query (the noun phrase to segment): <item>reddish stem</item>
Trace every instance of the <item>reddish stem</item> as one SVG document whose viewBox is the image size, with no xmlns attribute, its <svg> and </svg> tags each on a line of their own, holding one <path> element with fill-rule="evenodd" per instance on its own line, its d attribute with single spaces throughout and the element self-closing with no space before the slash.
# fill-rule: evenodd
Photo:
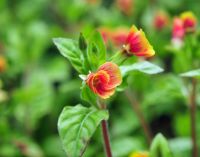
<svg viewBox="0 0 200 157">
<path fill-rule="evenodd" d="M 197 82 L 195 78 L 193 78 L 192 81 L 192 89 L 190 97 L 190 108 L 191 124 L 191 135 L 193 148 L 192 151 L 192 156 L 194 157 L 198 157 L 198 150 L 196 138 L 196 101 L 195 103 L 196 99 L 196 92 Z"/>
<path fill-rule="evenodd" d="M 112 157 L 112 154 L 110 144 L 109 133 L 108 132 L 107 121 L 105 120 L 104 119 L 101 123 L 102 131 L 104 142 L 104 147 L 107 157 Z"/>
<path fill-rule="evenodd" d="M 102 120 L 101 124 L 102 132 L 104 143 L 104 149 L 107 157 L 112 157 L 112 153 L 110 143 L 110 141 L 108 129 L 107 122 L 106 120 Z M 101 99 L 98 101 L 98 103 L 101 109 L 106 109 L 106 106 Z"/>
</svg>

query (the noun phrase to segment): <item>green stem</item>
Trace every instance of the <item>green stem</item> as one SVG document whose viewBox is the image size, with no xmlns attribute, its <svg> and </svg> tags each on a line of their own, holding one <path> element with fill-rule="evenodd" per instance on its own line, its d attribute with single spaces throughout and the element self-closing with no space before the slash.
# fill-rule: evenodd
<svg viewBox="0 0 200 157">
<path fill-rule="evenodd" d="M 190 97 L 190 108 L 191 124 L 191 131 L 192 145 L 193 147 L 192 152 L 192 156 L 194 157 L 198 157 L 198 150 L 196 136 L 196 93 L 197 81 L 194 77 L 192 80 L 192 89 Z"/>
<path fill-rule="evenodd" d="M 125 49 L 122 49 L 122 50 L 116 53 L 111 59 L 111 61 L 119 65 L 120 65 L 125 61 L 127 61 L 125 60 L 129 57 L 127 57 L 127 53 Z"/>
</svg>

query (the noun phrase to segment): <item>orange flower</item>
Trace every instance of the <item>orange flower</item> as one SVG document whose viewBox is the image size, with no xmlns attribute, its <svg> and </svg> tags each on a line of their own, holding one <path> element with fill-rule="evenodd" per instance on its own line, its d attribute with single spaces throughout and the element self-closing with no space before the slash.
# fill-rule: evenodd
<svg viewBox="0 0 200 157">
<path fill-rule="evenodd" d="M 115 91 L 115 88 L 121 84 L 122 80 L 121 72 L 120 71 L 119 67 L 115 64 L 111 62 L 107 62 L 100 66 L 96 73 L 92 73 L 88 74 L 86 81 L 87 85 L 89 86 L 92 91 L 100 97 L 104 99 L 106 99 L 113 95 Z"/>
<path fill-rule="evenodd" d="M 4 71 L 6 67 L 6 63 L 5 59 L 1 56 L 0 57 L 0 72 L 3 72 Z"/>
<path fill-rule="evenodd" d="M 148 157 L 149 156 L 147 152 L 136 152 L 132 153 L 129 157 Z"/>
<path fill-rule="evenodd" d="M 120 10 L 122 12 L 127 15 L 131 15 L 131 14 L 133 10 L 133 0 L 117 0 L 117 6 Z"/>
<path fill-rule="evenodd" d="M 184 24 L 182 20 L 181 19 L 176 17 L 175 19 L 174 17 L 173 25 L 173 29 L 172 33 L 173 39 L 181 39 L 182 40 L 185 34 Z"/>
<path fill-rule="evenodd" d="M 108 28 L 104 27 L 102 27 L 98 29 L 103 39 L 105 44 L 107 45 L 109 40 L 110 40 L 111 32 Z"/>
<path fill-rule="evenodd" d="M 196 28 L 197 24 L 197 20 L 193 13 L 188 11 L 189 12 L 185 12 L 180 15 L 180 17 L 183 22 L 184 28 L 186 32 L 194 32 Z"/>
<path fill-rule="evenodd" d="M 126 28 L 118 28 L 112 32 L 112 34 L 111 38 L 112 42 L 115 46 L 119 47 L 125 44 L 127 36 L 129 32 L 130 31 Z"/>
<path fill-rule="evenodd" d="M 137 56 L 151 57 L 152 56 L 156 53 L 155 52 L 153 48 L 150 44 L 145 35 L 145 34 L 141 29 L 139 30 L 134 26 L 133 25 L 130 31 L 126 40 L 126 44 L 124 46 L 125 50 L 127 51 L 129 55 L 132 54 L 133 54 Z"/>
</svg>

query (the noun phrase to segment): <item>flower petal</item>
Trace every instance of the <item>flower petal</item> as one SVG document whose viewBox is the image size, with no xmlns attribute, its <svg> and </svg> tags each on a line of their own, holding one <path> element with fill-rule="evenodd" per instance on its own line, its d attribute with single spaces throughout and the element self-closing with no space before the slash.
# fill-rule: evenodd
<svg viewBox="0 0 200 157">
<path fill-rule="evenodd" d="M 114 88 L 119 85 L 121 84 L 122 80 L 121 72 L 118 66 L 115 64 L 111 62 L 107 62 L 101 66 L 100 67 L 98 70 L 99 71 L 104 70 L 102 71 L 106 71 L 110 78 L 109 82 L 107 83 L 109 84 L 105 84 L 106 88 L 106 89 L 110 89 Z"/>
</svg>

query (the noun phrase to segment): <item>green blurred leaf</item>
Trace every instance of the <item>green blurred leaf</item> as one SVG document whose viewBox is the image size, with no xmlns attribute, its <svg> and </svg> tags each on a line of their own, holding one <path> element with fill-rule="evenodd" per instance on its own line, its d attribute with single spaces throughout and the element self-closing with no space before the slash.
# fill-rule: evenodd
<svg viewBox="0 0 200 157">
<path fill-rule="evenodd" d="M 82 55 L 80 49 L 78 47 L 78 43 L 75 41 L 71 39 L 59 38 L 54 38 L 53 41 L 54 43 L 57 47 L 62 55 L 68 59 L 71 63 L 74 68 L 80 73 L 84 73 L 84 69 L 82 61 Z"/>
<path fill-rule="evenodd" d="M 150 157 L 172 157 L 172 154 L 167 141 L 163 135 L 159 133 L 160 134 L 157 134 L 155 138 L 154 138 L 150 148 Z"/>
<path fill-rule="evenodd" d="M 105 110 L 97 110 L 93 108 L 87 108 L 80 105 L 76 105 L 78 106 L 72 107 L 68 106 L 64 108 L 59 118 L 58 123 L 58 127 L 60 138 L 61 136 L 63 146 L 67 156 L 74 157 L 78 157 L 82 156 L 90 139 L 94 133 L 96 129 L 102 120 L 107 120 L 108 118 L 108 112 Z"/>
<path fill-rule="evenodd" d="M 51 156 L 60 157 L 65 156 L 65 153 L 63 149 L 62 150 L 62 145 L 59 137 L 58 135 L 56 136 L 52 136 L 45 138 L 45 140 L 43 144 L 43 148 L 46 156 Z"/>
<path fill-rule="evenodd" d="M 193 70 L 180 74 L 180 76 L 185 77 L 199 77 L 200 75 L 200 69 L 195 69 L 197 70 Z"/>
<path fill-rule="evenodd" d="M 169 140 L 169 144 L 172 151 L 175 157 L 187 157 L 191 155 L 192 145 L 192 143 L 190 138 L 176 138 Z"/>
<path fill-rule="evenodd" d="M 132 152 L 144 149 L 143 143 L 142 142 L 139 138 L 127 137 L 121 137 L 117 139 L 112 142 L 112 146 L 113 156 L 116 157 L 123 157 L 127 156 Z"/>
<path fill-rule="evenodd" d="M 131 65 L 127 65 L 121 66 L 120 67 L 122 74 L 122 76 L 126 76 L 129 73 L 135 70 L 138 71 L 148 74 L 156 74 L 164 71 L 163 70 L 163 69 L 158 66 L 147 61 L 143 61 L 141 62 L 135 63 Z"/>
</svg>

